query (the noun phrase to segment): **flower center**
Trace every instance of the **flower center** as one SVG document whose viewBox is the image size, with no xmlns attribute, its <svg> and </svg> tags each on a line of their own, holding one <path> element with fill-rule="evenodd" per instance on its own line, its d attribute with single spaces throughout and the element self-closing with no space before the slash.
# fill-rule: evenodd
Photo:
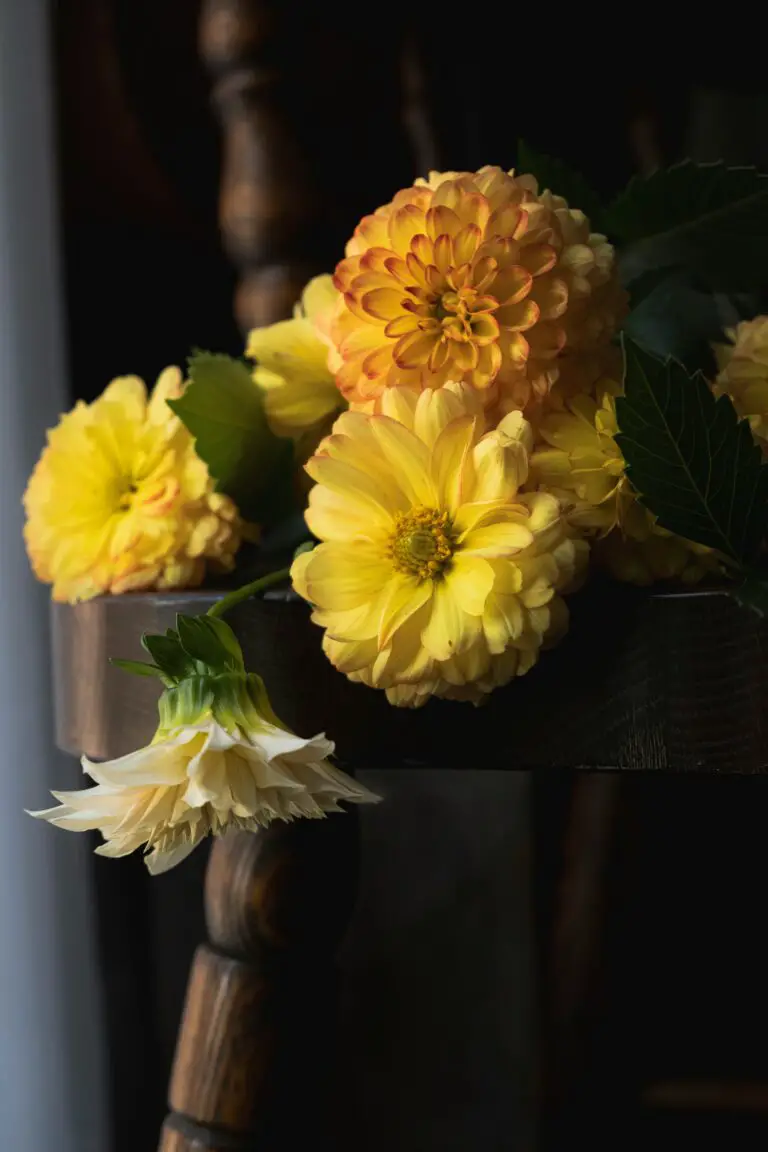
<svg viewBox="0 0 768 1152">
<path fill-rule="evenodd" d="M 455 543 L 452 528 L 447 513 L 420 506 L 407 513 L 397 513 L 395 530 L 390 540 L 388 553 L 396 570 L 424 579 L 433 578 L 440 573 L 452 556 Z"/>
<path fill-rule="evenodd" d="M 133 497 L 138 490 L 138 484 L 131 478 L 124 478 L 120 484 L 118 496 L 118 507 L 120 511 L 124 511 L 131 507 Z"/>
</svg>

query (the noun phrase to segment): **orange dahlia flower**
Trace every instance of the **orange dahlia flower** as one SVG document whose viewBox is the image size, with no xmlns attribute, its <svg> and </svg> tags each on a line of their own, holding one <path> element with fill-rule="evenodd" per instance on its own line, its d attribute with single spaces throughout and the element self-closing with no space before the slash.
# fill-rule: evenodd
<svg viewBox="0 0 768 1152">
<path fill-rule="evenodd" d="M 361 221 L 346 249 L 346 258 L 338 265 L 334 281 L 341 294 L 330 333 L 342 360 L 336 383 L 353 407 L 369 407 L 388 387 L 438 388 L 450 380 L 468 383 L 481 393 L 484 403 L 520 408 L 543 396 L 574 367 L 574 379 L 590 384 L 583 367 L 594 359 L 595 349 L 607 347 L 625 304 L 616 277 L 613 250 L 603 236 L 591 234 L 587 217 L 547 191 L 539 195 L 534 177 L 509 174 L 494 166 L 475 173 L 431 173 L 430 178 L 398 193 L 392 202 Z"/>
</svg>

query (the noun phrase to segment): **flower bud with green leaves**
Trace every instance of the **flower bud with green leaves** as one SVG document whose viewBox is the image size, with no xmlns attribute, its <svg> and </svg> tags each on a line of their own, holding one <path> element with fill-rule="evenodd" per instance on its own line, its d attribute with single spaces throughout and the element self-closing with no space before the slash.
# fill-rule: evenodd
<svg viewBox="0 0 768 1152">
<path fill-rule="evenodd" d="M 379 798 L 329 762 L 335 746 L 321 734 L 308 740 L 295 735 L 274 715 L 261 677 L 246 670 L 241 648 L 231 628 L 218 617 L 178 615 L 176 629 L 141 639 L 153 662 L 113 661 L 128 672 L 157 678 L 166 686 L 159 702 L 159 726 L 150 745 L 104 764 L 82 759 L 84 769 L 97 786 L 79 791 L 53 793 L 60 806 L 31 814 L 74 831 L 98 829 L 106 841 L 96 852 L 117 858 L 144 846 L 149 872 L 163 873 L 186 857 L 207 834 L 220 835 L 238 829 L 255 831 L 277 819 L 289 821 L 299 817 L 318 818 L 340 809 L 340 802 L 371 803 Z"/>
</svg>

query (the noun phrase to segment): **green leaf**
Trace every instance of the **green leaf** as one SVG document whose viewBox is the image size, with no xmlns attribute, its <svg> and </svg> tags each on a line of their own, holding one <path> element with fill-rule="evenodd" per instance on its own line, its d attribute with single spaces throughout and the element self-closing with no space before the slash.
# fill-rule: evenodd
<svg viewBox="0 0 768 1152">
<path fill-rule="evenodd" d="M 740 421 L 729 397 L 715 398 L 702 374 L 689 375 L 679 363 L 670 359 L 664 362 L 646 351 L 626 336 L 622 336 L 625 365 L 624 396 L 617 399 L 618 443 L 627 464 L 627 475 L 640 495 L 642 503 L 657 517 L 659 524 L 675 534 L 719 551 L 740 567 L 748 567 L 756 557 L 765 533 L 768 495 L 768 466 L 763 466 L 761 450 L 754 443 L 748 421 Z"/>
<path fill-rule="evenodd" d="M 241 647 L 232 628 L 221 618 L 206 615 L 200 618 L 208 629 L 215 636 L 220 648 L 225 654 L 225 664 L 232 671 L 245 671 L 245 665 Z"/>
<path fill-rule="evenodd" d="M 710 376 L 717 370 L 712 344 L 723 339 L 723 317 L 716 297 L 694 286 L 686 272 L 668 270 L 666 278 L 657 283 L 644 299 L 632 308 L 623 326 L 625 332 L 635 341 L 649 351 L 662 358 L 673 357 L 680 362 L 691 372 L 699 370 Z"/>
<path fill-rule="evenodd" d="M 294 450 L 290 440 L 275 436 L 269 428 L 260 391 L 253 383 L 249 368 L 243 363 L 225 355 L 197 352 L 189 360 L 189 382 L 182 397 L 168 402 L 195 438 L 197 451 L 217 483 L 217 489 L 235 500 L 244 517 L 264 525 L 274 522 L 287 504 L 293 504 Z"/>
<path fill-rule="evenodd" d="M 604 216 L 604 209 L 600 200 L 581 174 L 571 169 L 563 162 L 547 155 L 536 153 L 525 141 L 519 140 L 517 148 L 516 174 L 530 174 L 536 177 L 540 191 L 548 189 L 554 194 L 566 199 L 570 208 L 582 210 L 589 219 L 593 231 L 602 231 L 602 223 Z"/>
<path fill-rule="evenodd" d="M 750 609 L 763 619 L 768 615 L 768 579 L 764 576 L 757 573 L 748 573 L 742 582 L 730 589 L 731 596 L 742 606 Z"/>
<path fill-rule="evenodd" d="M 765 281 L 768 264 L 768 178 L 753 168 L 727 168 L 722 162 L 698 165 L 689 160 L 646 177 L 636 176 L 606 211 L 604 228 L 613 239 L 631 247 L 622 253 L 625 284 L 649 269 L 674 264 L 687 267 L 701 277 L 712 291 L 741 292 Z"/>
<path fill-rule="evenodd" d="M 210 624 L 205 616 L 188 616 L 179 614 L 176 621 L 180 642 L 185 654 L 204 668 L 197 668 L 198 672 L 209 670 L 216 672 L 237 668 L 229 651 L 222 643 L 214 626 Z"/>
<path fill-rule="evenodd" d="M 115 658 L 110 658 L 109 663 L 118 668 L 131 674 L 143 677 L 155 677 L 167 683 L 168 679 L 161 669 L 155 665 L 144 662 L 138 661 Z"/>
<path fill-rule="evenodd" d="M 194 674 L 196 670 L 194 662 L 184 652 L 177 634 L 169 630 L 166 635 L 143 634 L 141 641 L 142 645 L 162 672 L 173 681 L 178 681 Z"/>
</svg>

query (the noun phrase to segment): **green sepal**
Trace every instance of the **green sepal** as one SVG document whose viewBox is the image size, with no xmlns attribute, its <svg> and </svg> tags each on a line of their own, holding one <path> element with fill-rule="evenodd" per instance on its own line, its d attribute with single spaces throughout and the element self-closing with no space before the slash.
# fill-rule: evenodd
<svg viewBox="0 0 768 1152">
<path fill-rule="evenodd" d="M 139 661 L 116 658 L 110 658 L 109 663 L 115 667 L 128 673 L 142 677 L 153 677 L 159 679 L 166 684 L 172 683 L 164 672 L 154 664 Z"/>
</svg>

